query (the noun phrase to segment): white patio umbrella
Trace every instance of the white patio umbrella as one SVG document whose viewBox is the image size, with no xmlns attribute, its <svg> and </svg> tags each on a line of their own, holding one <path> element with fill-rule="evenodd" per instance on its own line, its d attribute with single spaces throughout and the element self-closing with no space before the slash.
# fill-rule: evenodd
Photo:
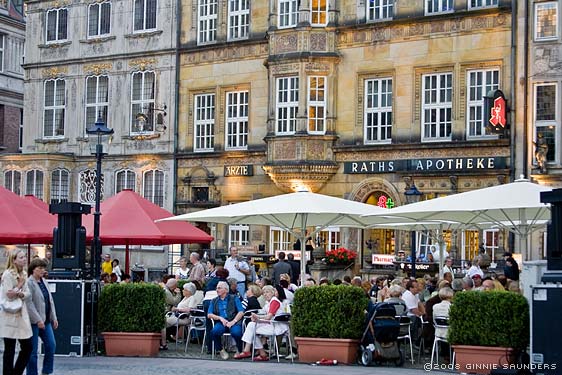
<svg viewBox="0 0 562 375">
<path fill-rule="evenodd" d="M 276 226 L 288 231 L 294 236 L 300 239 L 301 247 L 301 274 L 305 274 L 305 241 L 307 227 L 315 227 L 315 230 L 309 235 L 313 236 L 323 229 L 330 226 L 351 227 L 358 227 L 362 228 L 366 226 L 363 220 L 364 215 L 379 211 L 388 213 L 387 209 L 350 200 L 309 192 L 296 192 L 223 206 L 163 219 L 168 220 L 211 222 L 228 225 L 238 223 L 252 225 L 267 225 Z"/>
<path fill-rule="evenodd" d="M 419 202 L 391 209 L 385 213 L 377 213 L 369 215 L 362 219 L 373 224 L 380 224 L 382 216 L 392 216 L 394 222 L 403 221 L 408 224 L 415 220 L 422 221 L 449 221 L 456 222 L 466 227 L 488 227 L 495 225 L 519 235 L 521 252 L 527 252 L 527 239 L 529 234 L 538 228 L 537 224 L 550 219 L 550 207 L 540 202 L 540 192 L 551 191 L 551 188 L 532 183 L 524 179 L 519 179 L 512 183 L 484 188 L 429 200 Z M 522 242 L 526 246 L 521 246 Z"/>
</svg>

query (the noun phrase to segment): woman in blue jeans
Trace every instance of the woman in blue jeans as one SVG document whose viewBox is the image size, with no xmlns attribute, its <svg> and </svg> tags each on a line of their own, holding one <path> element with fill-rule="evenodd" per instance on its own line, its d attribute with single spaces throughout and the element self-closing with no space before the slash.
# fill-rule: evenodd
<svg viewBox="0 0 562 375">
<path fill-rule="evenodd" d="M 43 365 L 42 374 L 53 374 L 54 358 L 56 344 L 53 331 L 58 328 L 58 323 L 53 299 L 49 290 L 48 283 L 43 277 L 48 264 L 44 259 L 36 258 L 30 262 L 28 269 L 28 286 L 31 293 L 31 298 L 27 301 L 27 305 L 33 334 L 32 339 L 32 352 L 31 357 L 27 366 L 27 375 L 38 375 L 38 369 L 37 357 L 38 347 L 38 338 L 40 337 L 43 342 L 45 351 Z"/>
</svg>

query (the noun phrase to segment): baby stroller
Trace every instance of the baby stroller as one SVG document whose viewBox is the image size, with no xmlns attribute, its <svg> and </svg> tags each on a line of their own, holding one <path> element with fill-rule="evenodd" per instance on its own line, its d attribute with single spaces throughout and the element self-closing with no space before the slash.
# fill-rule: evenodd
<svg viewBox="0 0 562 375">
<path fill-rule="evenodd" d="M 368 312 L 366 326 L 359 349 L 358 363 L 367 366 L 373 362 L 380 365 L 384 362 L 388 362 L 393 361 L 396 366 L 402 366 L 404 362 L 404 355 L 400 349 L 398 342 L 398 338 L 400 331 L 400 323 L 395 319 L 396 311 L 393 304 L 381 302 L 372 306 Z"/>
</svg>

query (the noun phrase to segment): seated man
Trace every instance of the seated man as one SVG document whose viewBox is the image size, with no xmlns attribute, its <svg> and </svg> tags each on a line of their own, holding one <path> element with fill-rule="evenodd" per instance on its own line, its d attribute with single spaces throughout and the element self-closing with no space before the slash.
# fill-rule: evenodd
<svg viewBox="0 0 562 375">
<path fill-rule="evenodd" d="M 222 336 L 225 332 L 229 332 L 231 337 L 235 339 L 237 347 L 237 353 L 242 352 L 242 327 L 241 322 L 244 314 L 244 310 L 239 297 L 229 294 L 229 287 L 226 282 L 222 281 L 217 284 L 217 297 L 212 300 L 207 311 L 207 318 L 214 321 L 214 326 L 210 333 L 211 339 L 214 344 L 214 349 L 220 351 L 221 358 L 225 360 L 229 357 L 228 352 L 222 348 Z"/>
</svg>

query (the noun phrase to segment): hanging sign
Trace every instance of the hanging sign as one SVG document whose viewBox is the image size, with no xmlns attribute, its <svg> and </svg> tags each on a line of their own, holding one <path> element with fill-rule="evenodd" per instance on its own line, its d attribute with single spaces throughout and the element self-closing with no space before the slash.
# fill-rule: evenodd
<svg viewBox="0 0 562 375">
<path fill-rule="evenodd" d="M 503 133 L 506 128 L 508 128 L 507 119 L 507 114 L 508 110 L 507 105 L 507 101 L 502 91 L 500 90 L 492 90 L 483 98 L 484 102 L 484 110 L 487 121 L 486 126 L 494 133 Z"/>
</svg>

